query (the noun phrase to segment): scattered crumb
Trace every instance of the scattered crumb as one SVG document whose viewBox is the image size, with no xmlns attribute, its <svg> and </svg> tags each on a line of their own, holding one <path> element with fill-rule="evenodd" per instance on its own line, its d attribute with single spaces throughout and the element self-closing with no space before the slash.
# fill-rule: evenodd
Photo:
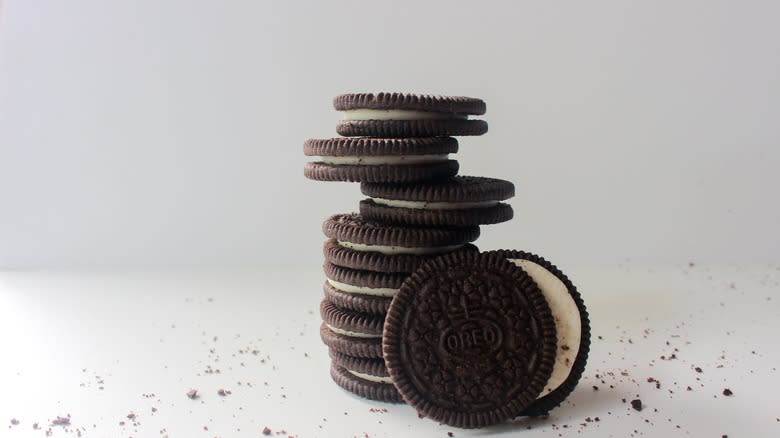
<svg viewBox="0 0 780 438">
<path fill-rule="evenodd" d="M 67 426 L 71 424 L 70 417 L 65 417 L 57 416 L 56 419 L 51 422 L 51 425 L 55 425 Z"/>
<path fill-rule="evenodd" d="M 272 431 L 271 429 L 266 426 L 262 431 L 263 435 L 271 435 Z"/>
<path fill-rule="evenodd" d="M 640 399 L 635 399 L 631 401 L 631 407 L 637 411 L 642 411 L 643 407 L 642 402 Z"/>
<path fill-rule="evenodd" d="M 198 390 L 196 389 L 192 389 L 186 393 L 187 397 L 194 400 L 198 398 L 199 398 Z"/>
<path fill-rule="evenodd" d="M 233 393 L 229 390 L 221 389 L 220 388 L 217 392 L 218 395 L 223 397 L 229 395 Z"/>
<path fill-rule="evenodd" d="M 15 418 L 12 418 L 10 421 L 11 425 L 16 426 L 20 424 L 19 420 Z"/>
<path fill-rule="evenodd" d="M 722 393 L 725 396 L 729 396 L 733 395 L 733 393 L 729 388 L 725 388 Z"/>
</svg>

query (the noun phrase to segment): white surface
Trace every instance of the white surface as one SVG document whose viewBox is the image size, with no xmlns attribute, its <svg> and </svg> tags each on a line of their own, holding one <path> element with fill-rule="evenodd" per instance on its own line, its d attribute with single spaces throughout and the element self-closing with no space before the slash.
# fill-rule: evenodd
<svg viewBox="0 0 780 438">
<path fill-rule="evenodd" d="M 689 257 L 713 263 L 760 263 L 779 259 L 780 234 L 770 232 L 780 221 L 779 193 L 780 35 L 780 2 L 711 0 L 634 2 L 461 1 L 321 2 L 157 0 L 4 0 L 0 22 L 0 266 L 243 264 L 319 264 L 320 223 L 328 214 L 355 210 L 360 197 L 357 185 L 313 183 L 302 177 L 304 139 L 334 136 L 338 115 L 331 107 L 332 97 L 346 91 L 412 91 L 482 97 L 487 103 L 490 132 L 481 138 L 463 138 L 458 156 L 463 173 L 507 178 L 517 184 L 516 221 L 484 229 L 481 247 L 535 248 L 569 265 L 616 263 L 628 256 L 637 263 L 685 263 Z"/>
<path fill-rule="evenodd" d="M 780 383 L 776 337 L 780 324 L 780 265 L 710 269 L 700 265 L 650 269 L 625 264 L 617 269 L 567 269 L 567 273 L 583 292 L 593 320 L 593 349 L 585 377 L 570 399 L 547 420 L 525 421 L 480 431 L 457 430 L 417 416 L 410 407 L 365 401 L 340 390 L 329 378 L 327 353 L 318 336 L 322 274 L 319 269 L 279 271 L 224 270 L 196 271 L 147 270 L 98 272 L 0 272 L 0 342 L 2 346 L 0 410 L 3 437 L 42 437 L 45 431 L 31 429 L 36 421 L 46 430 L 51 419 L 71 414 L 71 433 L 52 426 L 53 436 L 74 436 L 77 428 L 87 437 L 200 437 L 259 437 L 263 426 L 295 436 L 393 436 L 470 436 L 585 437 L 629 436 L 768 437 L 780 435 Z M 640 414 L 620 400 L 638 397 L 646 407 Z M 195 387 L 203 397 L 190 401 L 185 393 Z M 233 392 L 224 398 L 216 395 L 220 387 Z M 735 395 L 724 398 L 722 389 L 730 388 Z M 137 413 L 136 426 L 125 416 Z M 648 376 L 662 382 L 659 390 Z M 674 352 L 676 360 L 661 360 Z M 587 416 L 601 421 L 587 423 Z M 21 423 L 10 426 L 12 417 Z"/>
</svg>

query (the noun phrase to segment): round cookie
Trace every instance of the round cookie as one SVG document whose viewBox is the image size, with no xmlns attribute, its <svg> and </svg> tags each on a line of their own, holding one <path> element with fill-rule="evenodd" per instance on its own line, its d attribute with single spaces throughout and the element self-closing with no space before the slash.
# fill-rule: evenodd
<svg viewBox="0 0 780 438">
<path fill-rule="evenodd" d="M 323 288 L 325 299 L 337 306 L 344 309 L 363 313 L 380 314 L 386 314 L 392 299 L 391 297 L 379 296 L 355 293 L 344 292 L 336 288 L 327 281 L 326 281 Z"/>
<path fill-rule="evenodd" d="M 366 339 L 381 338 L 383 330 L 384 319 L 384 315 L 377 315 L 361 313 L 348 310 L 337 307 L 326 299 L 321 300 L 320 312 L 323 321 L 329 329 L 335 333 L 352 338 L 362 338 Z"/>
<path fill-rule="evenodd" d="M 386 297 L 391 297 L 397 293 L 401 285 L 408 275 L 404 273 L 388 273 L 359 270 L 355 270 L 338 266 L 326 261 L 323 266 L 327 283 L 339 290 L 347 293 Z"/>
<path fill-rule="evenodd" d="M 420 414 L 449 425 L 465 428 L 484 427 L 511 419 L 524 411 L 536 398 L 550 377 L 556 353 L 555 324 L 544 296 L 528 274 L 499 255 L 462 253 L 443 255 L 425 263 L 406 280 L 392 302 L 386 318 L 382 342 L 384 359 L 390 375 L 404 400 L 415 408 Z"/>
<path fill-rule="evenodd" d="M 411 273 L 422 263 L 441 254 L 437 253 L 425 255 L 418 255 L 405 253 L 387 254 L 377 251 L 359 251 L 340 245 L 336 239 L 330 239 L 324 242 L 323 253 L 326 261 L 339 266 L 360 270 L 368 270 L 382 272 L 391 272 Z M 457 251 L 479 252 L 478 248 L 472 244 L 466 244 L 461 247 L 450 251 L 443 251 L 442 253 Z"/>
<path fill-rule="evenodd" d="M 307 178 L 321 181 L 376 182 L 412 182 L 445 178 L 455 175 L 459 169 L 457 161 L 449 159 L 447 155 L 458 151 L 458 141 L 449 137 L 431 138 L 349 138 L 309 139 L 304 144 L 304 155 L 323 157 L 321 161 L 305 163 L 304 174 Z"/>
<path fill-rule="evenodd" d="M 360 213 L 367 219 L 382 222 L 423 226 L 453 226 L 457 227 L 499 223 L 510 220 L 513 216 L 513 211 L 510 205 L 500 202 L 514 196 L 514 185 L 508 181 L 491 178 L 467 176 L 456 176 L 445 180 L 413 184 L 395 184 L 361 183 L 361 192 L 370 198 L 360 201 Z"/>
<path fill-rule="evenodd" d="M 382 358 L 382 348 L 381 337 L 374 337 L 368 338 L 348 336 L 337 333 L 331 330 L 324 321 L 320 328 L 320 337 L 324 344 L 333 350 L 353 357 L 372 358 Z"/>
<path fill-rule="evenodd" d="M 402 402 L 400 395 L 395 387 L 390 383 L 384 383 L 368 380 L 358 376 L 333 361 L 330 370 L 331 376 L 335 383 L 344 389 L 352 393 L 361 397 L 377 401 L 396 403 Z"/>
<path fill-rule="evenodd" d="M 326 236 L 337 240 L 341 245 L 354 250 L 381 253 L 389 255 L 400 254 L 425 255 L 451 251 L 477 239 L 480 233 L 479 226 L 426 228 L 420 227 L 398 226 L 370 220 L 356 213 L 334 214 L 323 222 L 322 229 Z"/>
<path fill-rule="evenodd" d="M 511 250 L 499 250 L 490 252 L 504 257 L 524 270 L 534 279 L 547 300 L 556 324 L 557 342 L 556 359 L 551 376 L 538 399 L 521 414 L 534 416 L 547 414 L 550 410 L 558 406 L 575 388 L 585 369 L 590 346 L 590 325 L 587 310 L 580 294 L 570 280 L 554 265 L 540 256 L 528 252 Z"/>
<path fill-rule="evenodd" d="M 384 383 L 392 384 L 391 380 L 383 359 L 377 358 L 362 358 L 349 356 L 329 349 L 329 354 L 333 363 L 342 367 L 354 373 L 359 376 L 367 376 L 367 379 Z"/>
<path fill-rule="evenodd" d="M 334 107 L 343 113 L 343 119 L 337 124 L 337 133 L 346 136 L 382 137 L 427 137 L 469 135 L 480 135 L 487 132 L 488 126 L 484 120 L 468 120 L 469 115 L 480 115 L 485 113 L 485 103 L 479 99 L 463 97 L 454 97 L 398 93 L 358 93 L 338 96 L 334 99 Z"/>
</svg>

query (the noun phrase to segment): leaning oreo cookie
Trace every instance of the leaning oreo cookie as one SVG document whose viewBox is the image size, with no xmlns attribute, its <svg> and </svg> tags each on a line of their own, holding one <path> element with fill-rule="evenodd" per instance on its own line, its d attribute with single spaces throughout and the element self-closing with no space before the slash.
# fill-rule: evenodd
<svg viewBox="0 0 780 438">
<path fill-rule="evenodd" d="M 467 176 L 456 176 L 446 180 L 414 184 L 395 184 L 361 183 L 361 192 L 370 197 L 360 202 L 360 212 L 365 218 L 382 222 L 423 226 L 469 226 L 504 222 L 513 218 L 513 211 L 510 205 L 500 202 L 514 196 L 514 185 L 508 181 L 491 178 Z"/>
<path fill-rule="evenodd" d="M 390 375 L 405 401 L 416 408 L 420 414 L 449 425 L 466 428 L 482 427 L 506 421 L 520 414 L 532 404 L 550 377 L 556 353 L 555 323 L 543 294 L 527 273 L 497 254 L 477 254 L 461 252 L 442 256 L 425 263 L 406 280 L 392 302 L 386 318 L 382 342 L 384 359 Z"/>
<path fill-rule="evenodd" d="M 338 123 L 337 131 L 340 135 L 349 136 L 382 137 L 427 137 L 469 135 L 480 135 L 487 132 L 487 122 L 480 120 L 469 120 L 468 115 L 480 115 L 485 113 L 485 104 L 482 100 L 473 98 L 394 93 L 361 93 L 340 95 L 333 100 L 335 109 L 343 112 L 343 120 Z"/>
<path fill-rule="evenodd" d="M 520 267 L 534 279 L 548 302 L 556 325 L 557 341 L 556 359 L 551 376 L 537 400 L 524 411 L 522 415 L 543 415 L 560 404 L 575 388 L 584 371 L 590 347 L 590 327 L 588 314 L 581 296 L 574 285 L 557 267 L 538 255 L 522 251 L 506 250 L 499 250 L 489 252 L 503 257 Z"/>
<path fill-rule="evenodd" d="M 378 182 L 412 182 L 437 179 L 455 175 L 458 170 L 458 161 L 448 159 L 448 154 L 456 153 L 458 149 L 457 139 L 448 137 L 438 138 L 351 138 L 309 139 L 304 144 L 304 154 L 308 156 L 322 156 L 322 161 L 305 163 L 304 174 L 307 178 L 321 181 Z"/>
</svg>

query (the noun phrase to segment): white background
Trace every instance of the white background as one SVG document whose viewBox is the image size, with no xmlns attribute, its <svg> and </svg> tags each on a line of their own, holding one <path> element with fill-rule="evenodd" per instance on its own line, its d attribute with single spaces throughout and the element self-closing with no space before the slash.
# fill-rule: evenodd
<svg viewBox="0 0 780 438">
<path fill-rule="evenodd" d="M 357 91 L 407 91 L 482 97 L 488 104 L 489 134 L 461 140 L 461 173 L 506 178 L 516 183 L 515 221 L 483 229 L 480 248 L 508 247 L 538 251 L 564 266 L 623 263 L 753 263 L 778 260 L 780 129 L 780 5 L 776 2 L 580 2 L 564 5 L 541 2 L 429 2 L 111 1 L 75 1 L 4 1 L 0 14 L 0 265 L 7 268 L 109 265 L 319 265 L 322 220 L 331 213 L 354 210 L 360 197 L 358 185 L 315 183 L 302 177 L 304 139 L 334 136 L 337 116 L 330 103 L 335 94 Z"/>
</svg>

